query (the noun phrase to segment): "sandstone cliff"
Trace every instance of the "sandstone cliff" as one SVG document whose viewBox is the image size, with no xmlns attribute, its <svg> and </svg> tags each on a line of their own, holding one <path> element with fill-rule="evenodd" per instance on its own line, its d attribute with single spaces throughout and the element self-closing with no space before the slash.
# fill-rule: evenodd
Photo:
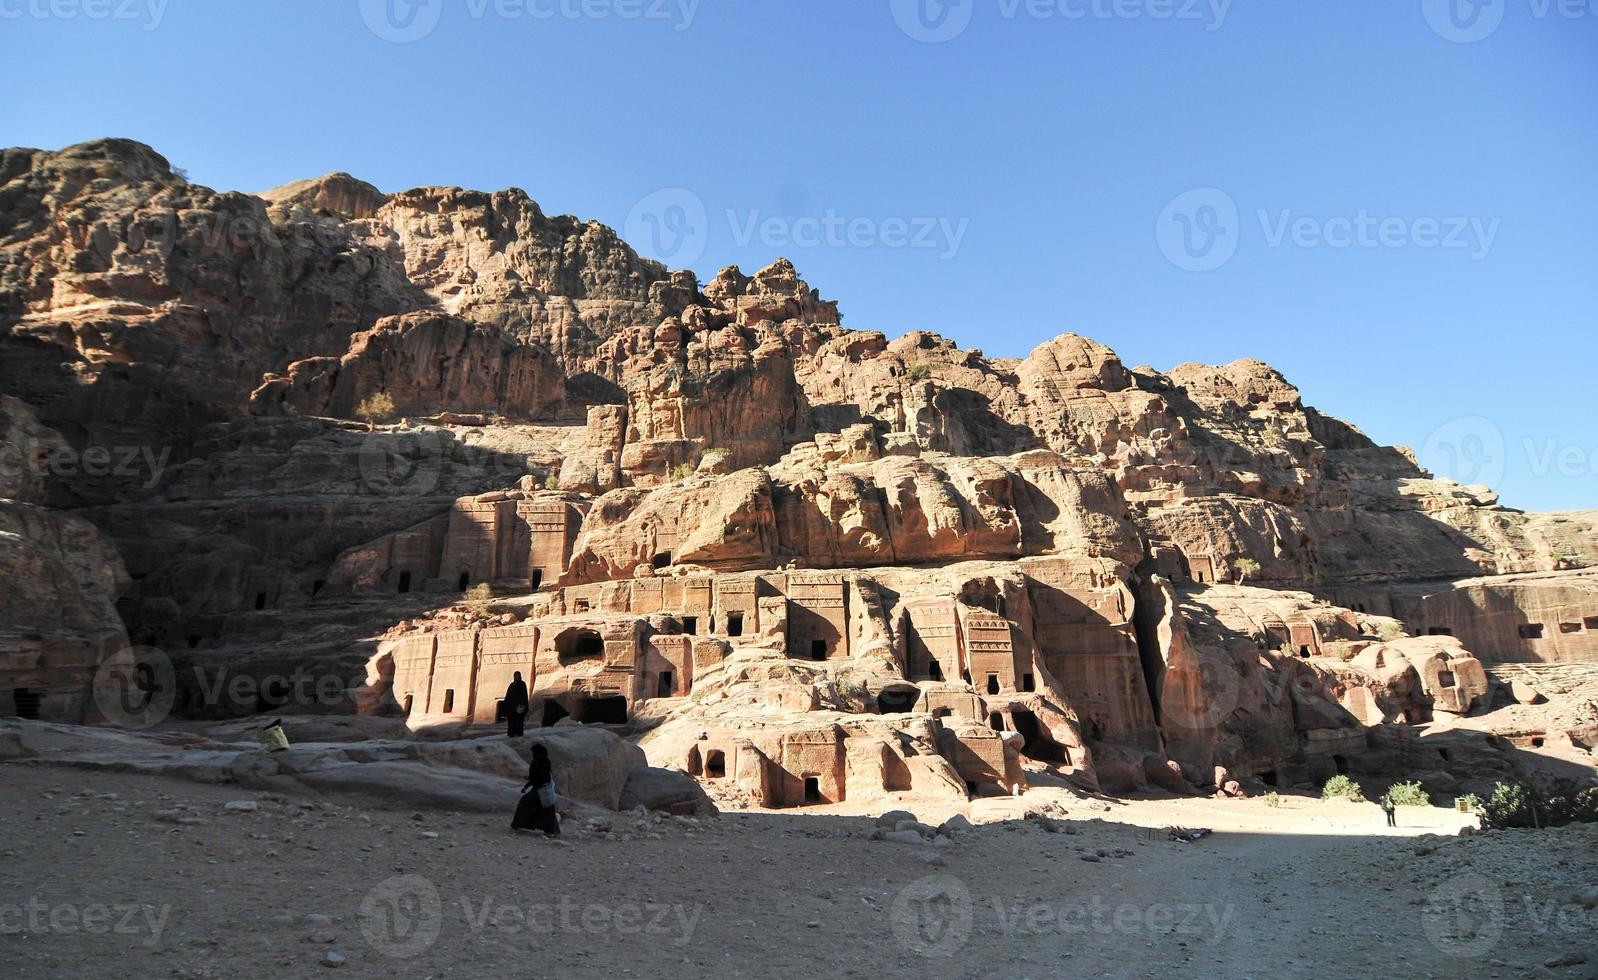
<svg viewBox="0 0 1598 980">
<path fill-rule="evenodd" d="M 642 258 L 602 224 L 547 213 L 524 192 L 428 187 L 389 193 L 340 173 L 249 196 L 193 185 L 148 146 L 106 139 L 59 151 L 7 150 L 0 157 L 0 372 L 10 443 L 132 460 L 132 467 L 36 465 L 6 485 L 7 568 L 27 579 L 6 601 L 7 669 L 66 658 L 47 686 L 67 699 L 105 649 L 135 639 L 201 665 L 324 663 L 363 692 L 361 703 L 459 723 L 492 721 L 500 666 L 522 662 L 556 714 L 600 716 L 709 691 L 741 703 L 755 690 L 792 715 L 769 738 L 740 735 L 760 713 L 681 705 L 659 746 L 685 768 L 711 751 L 747 762 L 742 791 L 772 802 L 806 795 L 805 769 L 827 772 L 828 794 L 920 777 L 937 785 L 1016 785 L 1022 757 L 1121 785 L 1222 786 L 1215 772 L 1316 774 L 1358 748 L 1367 729 L 1469 710 L 1490 693 L 1470 663 L 1598 661 L 1597 514 L 1529 515 L 1503 507 L 1491 490 L 1433 479 L 1411 457 L 1309 407 L 1287 378 L 1261 362 L 1130 369 L 1104 344 L 1065 333 L 1018 359 L 994 359 L 924 331 L 897 337 L 852 329 L 787 260 L 701 279 Z M 516 603 L 499 636 L 483 620 L 372 635 L 475 587 Z M 721 726 L 715 747 L 687 737 L 700 724 Z M 900 726 L 848 716 L 917 714 Z M 382 395 L 392 411 L 356 421 Z M 465 657 L 466 674 L 432 676 Z"/>
</svg>

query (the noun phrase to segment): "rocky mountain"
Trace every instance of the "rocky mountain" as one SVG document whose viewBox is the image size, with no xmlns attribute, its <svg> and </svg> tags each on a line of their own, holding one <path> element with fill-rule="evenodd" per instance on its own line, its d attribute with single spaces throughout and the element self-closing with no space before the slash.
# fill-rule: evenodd
<svg viewBox="0 0 1598 980">
<path fill-rule="evenodd" d="M 542 720 L 658 722 L 644 742 L 652 758 L 774 806 L 931 786 L 964 793 L 1016 787 L 1035 764 L 1109 786 L 1224 787 L 1235 778 L 1310 779 L 1391 750 L 1370 731 L 1472 709 L 1495 696 L 1482 664 L 1598 661 L 1598 512 L 1536 516 L 1504 508 L 1489 488 L 1453 485 L 1315 408 L 1265 363 L 1127 368 L 1109 347 L 1070 333 L 1042 343 L 1024 359 L 992 359 L 932 334 L 856 331 L 782 258 L 752 275 L 726 268 L 708 282 L 641 257 L 602 224 L 546 214 L 525 192 L 429 187 L 389 194 L 341 173 L 251 196 L 194 186 L 148 146 L 110 139 L 52 152 L 14 148 L 0 155 L 0 403 L 16 475 L 5 483 L 0 564 L 28 584 L 7 598 L 0 633 L 0 711 L 93 718 L 94 669 L 132 642 L 199 674 L 318 668 L 348 681 L 348 710 L 405 712 L 417 728 L 492 722 L 512 664 L 529 678 Z M 219 704 L 189 683 L 177 710 L 231 715 L 284 707 L 281 699 Z"/>
</svg>

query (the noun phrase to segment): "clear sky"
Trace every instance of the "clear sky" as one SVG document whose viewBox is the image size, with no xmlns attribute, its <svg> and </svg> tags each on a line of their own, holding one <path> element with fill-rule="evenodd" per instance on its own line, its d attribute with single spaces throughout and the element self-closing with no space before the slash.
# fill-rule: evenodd
<svg viewBox="0 0 1598 980">
<path fill-rule="evenodd" d="M 146 141 L 204 185 L 247 192 L 342 169 L 392 191 L 423 184 L 524 188 L 547 209 L 616 225 L 642 251 L 708 278 L 726 263 L 752 270 L 783 254 L 860 329 L 931 329 L 993 356 L 1018 356 L 1067 329 L 1107 342 L 1131 365 L 1260 358 L 1281 369 L 1315 407 L 1352 421 L 1381 442 L 1414 446 L 1436 472 L 1499 487 L 1507 504 L 1532 509 L 1598 508 L 1598 166 L 1598 5 L 1591 0 L 854 0 L 0 0 L 0 144 L 54 148 L 109 134 Z"/>
</svg>

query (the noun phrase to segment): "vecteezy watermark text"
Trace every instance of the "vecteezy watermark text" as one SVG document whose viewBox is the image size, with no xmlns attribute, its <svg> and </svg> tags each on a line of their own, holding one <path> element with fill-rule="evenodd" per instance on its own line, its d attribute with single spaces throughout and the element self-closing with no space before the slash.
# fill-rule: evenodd
<svg viewBox="0 0 1598 980">
<path fill-rule="evenodd" d="M 999 19 L 1010 22 L 1019 20 L 1068 22 L 1124 20 L 1171 21 L 1199 23 L 1209 32 L 1220 31 L 1226 20 L 1233 0 L 889 0 L 892 17 L 902 33 L 914 40 L 925 43 L 940 43 L 952 40 L 964 33 L 978 15 L 980 7 L 984 16 L 996 14 Z"/>
<path fill-rule="evenodd" d="M 452 16 L 463 15 L 473 21 L 591 21 L 608 20 L 664 23 L 677 32 L 690 30 L 697 17 L 701 0 L 452 0 Z M 408 43 L 420 40 L 433 32 L 443 18 L 446 0 L 359 0 L 360 14 L 368 29 L 379 39 L 396 43 Z"/>
<path fill-rule="evenodd" d="M 968 217 L 929 215 L 846 215 L 835 209 L 796 217 L 769 214 L 761 210 L 727 208 L 722 215 L 728 237 L 737 249 L 757 247 L 766 252 L 794 249 L 901 249 L 934 251 L 940 260 L 952 259 L 959 251 L 971 225 Z M 675 187 L 658 190 L 637 201 L 623 224 L 624 237 L 658 260 L 679 268 L 691 266 L 707 249 L 714 223 L 702 198 L 689 188 Z"/>
<path fill-rule="evenodd" d="M 1409 248 L 1463 252 L 1476 262 L 1488 258 L 1501 229 L 1501 218 L 1465 215 L 1378 215 L 1362 207 L 1350 213 L 1325 216 L 1303 214 L 1289 208 L 1261 208 L 1256 211 L 1261 240 L 1267 248 L 1396 250 Z M 1205 272 L 1220 268 L 1234 257 L 1248 230 L 1234 197 L 1219 188 L 1207 187 L 1187 191 L 1170 200 L 1156 220 L 1155 237 L 1160 250 L 1172 264 L 1186 271 Z"/>
<path fill-rule="evenodd" d="M 152 489 L 159 483 L 172 453 L 172 447 L 134 446 L 89 446 L 80 450 L 54 441 L 32 441 L 26 437 L 0 445 L 0 477 L 8 481 L 30 471 L 34 476 L 112 478 L 135 483 L 144 489 Z"/>
<path fill-rule="evenodd" d="M 97 22 L 137 22 L 145 33 L 160 28 L 170 0 L 0 0 L 0 20 L 53 20 L 64 21 L 77 20 Z"/>
<path fill-rule="evenodd" d="M 1055 933 L 1066 935 L 1180 935 L 1215 944 L 1224 937 L 1236 913 L 1232 905 L 1211 903 L 1163 903 L 1137 904 L 1124 901 L 1109 902 L 1096 894 L 1078 902 L 1011 902 L 995 895 L 984 901 L 974 898 L 962 880 L 950 875 L 933 875 L 912 882 L 895 895 L 889 910 L 891 928 L 896 938 L 911 951 L 926 957 L 952 956 L 968 941 L 978 917 L 991 914 L 1004 938 Z"/>
<path fill-rule="evenodd" d="M 692 940 L 704 906 L 673 903 L 623 901 L 614 903 L 579 902 L 565 895 L 552 902 L 506 901 L 490 895 L 478 901 L 467 895 L 446 907 L 434 883 L 421 875 L 394 876 L 379 883 L 364 896 L 359 909 L 360 928 L 371 948 L 391 958 L 411 958 L 429 949 L 455 920 L 454 909 L 459 906 L 459 921 L 472 936 L 479 937 L 491 932 L 511 936 L 526 936 L 536 943 L 554 936 L 649 936 L 683 947 Z"/>
<path fill-rule="evenodd" d="M 171 912 L 170 905 L 155 906 L 132 903 L 49 903 L 39 896 L 33 896 L 25 902 L 0 903 L 0 936 L 93 935 L 146 936 L 145 945 L 157 945 Z"/>
</svg>

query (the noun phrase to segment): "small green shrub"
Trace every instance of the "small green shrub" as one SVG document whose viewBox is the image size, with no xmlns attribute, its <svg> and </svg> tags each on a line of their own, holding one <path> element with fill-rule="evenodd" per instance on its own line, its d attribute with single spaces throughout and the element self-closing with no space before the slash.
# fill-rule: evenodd
<svg viewBox="0 0 1598 980">
<path fill-rule="evenodd" d="M 1538 782 L 1497 784 L 1492 795 L 1483 805 L 1483 822 L 1487 827 L 1500 828 L 1514 827 L 1533 828 L 1560 826 L 1574 822 L 1598 822 L 1598 787 L 1584 786 L 1574 779 L 1550 779 Z"/>
<path fill-rule="evenodd" d="M 908 374 L 908 379 L 913 382 L 918 382 L 930 380 L 932 376 L 932 371 L 930 365 L 921 362 L 910 367 Z"/>
<path fill-rule="evenodd" d="M 1357 802 L 1363 802 L 1365 798 L 1360 785 L 1346 775 L 1335 775 L 1323 785 L 1323 799 L 1345 798 Z"/>
<path fill-rule="evenodd" d="M 1379 618 L 1372 621 L 1376 631 L 1376 635 L 1383 641 L 1388 642 L 1401 638 L 1407 635 L 1402 623 L 1394 619 L 1386 618 Z"/>
<path fill-rule="evenodd" d="M 385 420 L 393 415 L 396 409 L 394 401 L 387 393 L 380 392 L 369 396 L 361 401 L 356 409 L 356 416 L 371 425 Z"/>
<path fill-rule="evenodd" d="M 1430 806 L 1430 798 L 1418 781 L 1394 783 L 1388 790 L 1386 795 L 1395 806 Z"/>
<path fill-rule="evenodd" d="M 487 601 L 493 598 L 493 588 L 487 583 L 479 583 L 473 586 L 464 593 L 464 598 L 470 601 Z"/>
<path fill-rule="evenodd" d="M 685 462 L 673 468 L 670 472 L 670 477 L 674 482 L 684 480 L 694 475 L 695 467 L 691 464 Z"/>
<path fill-rule="evenodd" d="M 1264 801 L 1266 806 L 1274 808 L 1279 808 L 1283 804 L 1279 792 L 1272 791 L 1265 794 Z"/>
<path fill-rule="evenodd" d="M 560 488 L 560 480 L 557 472 L 552 471 L 547 474 L 543 484 L 544 489 L 550 491 L 558 491 Z"/>
</svg>

